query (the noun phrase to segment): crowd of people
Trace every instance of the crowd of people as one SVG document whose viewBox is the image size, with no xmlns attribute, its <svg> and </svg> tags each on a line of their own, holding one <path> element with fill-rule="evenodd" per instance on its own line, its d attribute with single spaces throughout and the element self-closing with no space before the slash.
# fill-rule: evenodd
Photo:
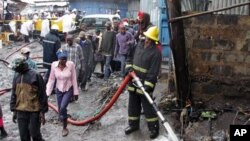
<svg viewBox="0 0 250 141">
<path fill-rule="evenodd" d="M 159 32 L 158 28 L 150 23 L 150 15 L 144 12 L 138 12 L 137 24 L 132 21 L 124 20 L 116 24 L 109 22 L 105 24 L 105 30 L 96 29 L 95 33 L 82 31 L 75 37 L 66 31 L 67 35 L 65 39 L 65 44 L 62 43 L 58 35 L 59 27 L 55 24 L 41 33 L 43 50 L 43 66 L 48 70 L 43 77 L 36 71 L 37 68 L 30 56 L 31 50 L 25 47 L 21 52 L 22 56 L 16 59 L 12 62 L 12 68 L 15 72 L 13 83 L 13 87 L 10 104 L 11 110 L 13 113 L 13 123 L 17 120 L 21 141 L 30 141 L 31 137 L 35 141 L 43 141 L 40 130 L 41 124 L 45 124 L 45 114 L 48 110 L 48 98 L 53 92 L 56 95 L 59 114 L 58 118 L 63 124 L 62 136 L 67 136 L 69 132 L 67 128 L 67 107 L 70 102 L 78 100 L 80 90 L 84 91 L 88 90 L 88 83 L 91 79 L 92 73 L 95 71 L 97 64 L 100 64 L 100 73 L 104 80 L 104 82 L 109 80 L 112 73 L 117 69 L 115 63 L 120 62 L 119 73 L 119 77 L 125 77 L 129 72 L 134 71 L 142 81 L 147 92 L 152 95 L 156 84 L 160 69 L 161 61 L 161 49 L 158 37 Z M 128 116 L 128 122 L 129 126 L 125 129 L 125 134 L 129 134 L 139 129 L 139 125 L 141 110 L 143 108 L 150 133 L 150 138 L 156 138 L 159 133 L 159 125 L 156 113 L 141 91 L 135 85 L 128 85 L 129 97 Z M 0 114 L 0 123 L 1 137 L 7 136 L 3 126 L 2 114 Z M 69 14 L 66 10 L 67 19 L 69 19 Z M 44 25 L 49 25 L 46 20 Z M 29 39 L 29 35 L 25 41 Z"/>
</svg>

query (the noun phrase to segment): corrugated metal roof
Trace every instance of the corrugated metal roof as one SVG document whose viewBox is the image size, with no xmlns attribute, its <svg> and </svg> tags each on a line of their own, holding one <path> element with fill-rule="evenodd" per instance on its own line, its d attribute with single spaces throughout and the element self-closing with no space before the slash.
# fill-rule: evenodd
<svg viewBox="0 0 250 141">
<path fill-rule="evenodd" d="M 243 3 L 245 2 L 249 2 L 250 0 L 181 0 L 182 10 L 183 11 L 207 11 L 214 10 L 231 6 L 237 4 Z M 220 12 L 216 12 L 219 14 L 223 14 L 240 15 L 249 15 L 249 6 L 247 5 L 245 6 L 243 6 L 239 7 L 224 11 Z"/>
<path fill-rule="evenodd" d="M 214 10 L 216 9 L 228 7 L 233 5 L 242 3 L 249 2 L 250 0 L 210 0 L 209 6 L 208 10 Z M 239 7 L 224 11 L 218 12 L 218 14 L 224 14 L 241 15 L 249 15 L 249 6 L 247 5 L 245 6 L 243 6 Z"/>
</svg>

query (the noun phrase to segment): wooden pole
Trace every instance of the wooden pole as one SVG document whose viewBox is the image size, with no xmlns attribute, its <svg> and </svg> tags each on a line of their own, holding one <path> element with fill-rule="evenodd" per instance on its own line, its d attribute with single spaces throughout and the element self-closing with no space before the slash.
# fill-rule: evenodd
<svg viewBox="0 0 250 141">
<path fill-rule="evenodd" d="M 204 15 L 209 14 L 216 12 L 223 11 L 234 8 L 247 5 L 250 5 L 250 2 L 244 2 L 246 3 L 237 4 L 229 7 L 217 9 L 218 10 L 207 11 L 194 14 L 192 14 L 184 16 L 174 17 L 169 20 L 170 23 L 171 21 L 171 23 L 179 21 L 185 19 L 195 17 Z M 176 0 L 171 0 L 174 1 Z"/>
<path fill-rule="evenodd" d="M 185 41 L 184 34 L 184 29 L 182 20 L 174 23 L 170 23 L 171 41 L 170 45 L 173 56 L 173 61 L 176 69 L 175 70 L 176 79 L 177 87 L 177 95 L 179 102 L 180 106 L 183 107 L 185 106 L 187 100 L 191 100 L 190 84 L 189 79 L 188 67 L 186 57 Z M 167 13 L 169 18 L 173 18 L 181 16 L 181 8 L 180 1 L 178 0 L 165 0 L 166 5 L 167 9 Z"/>
</svg>

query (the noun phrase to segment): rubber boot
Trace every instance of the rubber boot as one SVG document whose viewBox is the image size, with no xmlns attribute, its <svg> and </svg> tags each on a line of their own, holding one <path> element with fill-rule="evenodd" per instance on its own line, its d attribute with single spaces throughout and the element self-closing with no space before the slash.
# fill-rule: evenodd
<svg viewBox="0 0 250 141">
<path fill-rule="evenodd" d="M 64 120 L 63 121 L 63 126 L 62 135 L 63 137 L 67 136 L 69 132 L 67 128 L 67 119 L 66 119 Z"/>
<path fill-rule="evenodd" d="M 159 133 L 159 122 L 148 122 L 148 125 L 150 133 L 149 137 L 152 139 L 156 139 L 154 138 L 158 137 Z"/>
<path fill-rule="evenodd" d="M 0 127 L 1 134 L 0 138 L 4 138 L 8 136 L 7 132 L 5 131 L 4 127 Z"/>
<path fill-rule="evenodd" d="M 138 130 L 139 130 L 139 120 L 137 121 L 129 121 L 129 126 L 125 128 L 125 134 L 128 135 Z"/>
</svg>

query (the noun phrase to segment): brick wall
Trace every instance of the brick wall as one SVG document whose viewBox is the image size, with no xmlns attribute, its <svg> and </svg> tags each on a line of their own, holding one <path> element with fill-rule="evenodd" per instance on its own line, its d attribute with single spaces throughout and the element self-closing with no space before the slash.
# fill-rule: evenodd
<svg viewBox="0 0 250 141">
<path fill-rule="evenodd" d="M 203 95 L 223 94 L 224 96 L 235 97 L 245 97 L 250 98 L 250 27 L 250 16 L 226 15 L 204 15 L 204 16 L 192 18 L 184 21 L 185 32 L 186 42 L 189 70 L 191 76 L 192 84 L 192 93 L 195 95 Z"/>
</svg>

